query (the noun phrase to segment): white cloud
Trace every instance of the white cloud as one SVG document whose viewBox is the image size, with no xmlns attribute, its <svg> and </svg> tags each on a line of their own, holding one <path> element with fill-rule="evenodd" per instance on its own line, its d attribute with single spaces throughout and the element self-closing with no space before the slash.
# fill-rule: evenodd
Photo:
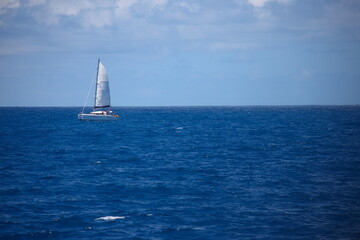
<svg viewBox="0 0 360 240">
<path fill-rule="evenodd" d="M 246 4 L 247 5 L 250 5 L 255 8 L 253 10 L 256 17 L 261 20 L 265 20 L 268 21 L 273 19 L 272 9 L 266 8 L 266 6 L 267 4 L 273 2 L 281 4 L 287 4 L 295 0 L 234 0 L 234 1 L 240 8 L 244 8 Z"/>
<path fill-rule="evenodd" d="M 29 0 L 25 1 L 15 0 L 0 0 L 0 14 L 6 13 L 9 9 L 13 9 L 18 8 L 22 6 L 31 7 L 42 4 L 43 4 L 48 0 Z"/>
<path fill-rule="evenodd" d="M 1 0 L 0 3 L 0 14 L 5 13 L 8 9 L 15 8 L 19 7 L 20 5 L 20 0 Z"/>
<path fill-rule="evenodd" d="M 248 0 L 248 3 L 256 7 L 263 7 L 269 2 L 274 2 L 281 3 L 285 4 L 290 2 L 292 0 Z"/>
<path fill-rule="evenodd" d="M 138 0 L 117 0 L 115 4 L 115 12 L 118 17 L 125 18 L 129 18 L 130 16 L 130 11 L 129 13 L 130 8 L 138 2 Z"/>
<path fill-rule="evenodd" d="M 24 3 L 24 4 L 28 6 L 34 6 L 43 4 L 48 0 L 29 0 Z"/>
<path fill-rule="evenodd" d="M 93 27 L 97 28 L 101 28 L 103 27 L 112 25 L 113 21 L 113 12 L 109 10 L 101 10 L 97 11 L 87 11 L 82 14 L 82 21 L 81 19 L 82 24 L 85 28 L 89 29 Z"/>
<path fill-rule="evenodd" d="M 186 1 L 182 1 L 175 4 L 178 7 L 185 9 L 190 12 L 198 12 L 199 8 L 199 6 L 197 4 L 185 2 Z"/>
<path fill-rule="evenodd" d="M 150 6 L 155 7 L 159 7 L 165 5 L 167 2 L 167 0 L 146 0 L 145 2 L 149 4 Z"/>
<path fill-rule="evenodd" d="M 32 15 L 37 22 L 43 24 L 48 25 L 59 24 L 63 17 L 70 17 L 73 21 L 86 28 L 93 27 L 100 28 L 104 26 L 111 25 L 113 21 L 114 4 L 112 1 L 90 0 L 79 0 L 75 1 L 69 0 L 65 0 L 59 1 L 55 0 L 36 0 L 38 3 L 42 1 L 43 7 L 35 9 L 32 13 Z"/>
<path fill-rule="evenodd" d="M 255 11 L 257 17 L 262 20 L 269 20 L 273 18 L 272 14 L 271 14 L 270 10 L 269 10 L 265 8 L 256 8 Z"/>
<path fill-rule="evenodd" d="M 141 16 L 142 18 L 146 18 L 146 16 L 151 16 L 155 9 L 163 9 L 163 7 L 167 5 L 167 0 L 117 0 L 114 7 L 114 12 L 117 17 L 121 20 L 130 20 L 137 17 Z"/>
<path fill-rule="evenodd" d="M 85 0 L 23 0 L 0 0 L 0 15 L 5 16 L 0 21 L 0 26 L 4 27 L 8 24 L 11 24 L 12 19 L 6 16 L 4 15 L 12 9 L 19 9 L 20 11 L 26 9 L 26 13 L 31 17 L 39 24 L 48 25 L 48 26 L 61 24 L 63 19 L 67 18 L 67 23 L 71 22 L 88 29 L 89 27 L 100 28 L 106 26 L 118 24 L 120 20 L 141 18 L 145 19 L 152 16 L 156 11 L 164 9 L 169 0 Z"/>
<path fill-rule="evenodd" d="M 0 8 L 14 8 L 19 6 L 20 5 L 20 1 L 18 0 L 4 0 L 0 1 Z"/>
<path fill-rule="evenodd" d="M 63 0 L 61 1 L 50 1 L 48 6 L 48 10 L 50 10 L 52 14 L 56 16 L 60 15 L 69 16 L 75 16 L 79 14 L 82 10 L 88 9 L 92 9 L 96 8 L 94 3 L 87 0 L 78 1 L 80 0 L 74 1 L 67 0 Z"/>
</svg>

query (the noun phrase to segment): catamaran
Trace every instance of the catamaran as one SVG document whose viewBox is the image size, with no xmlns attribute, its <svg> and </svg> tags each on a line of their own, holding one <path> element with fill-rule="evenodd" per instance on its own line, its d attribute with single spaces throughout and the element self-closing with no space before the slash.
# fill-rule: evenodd
<svg viewBox="0 0 360 240">
<path fill-rule="evenodd" d="M 78 114 L 78 119 L 88 121 L 109 121 L 118 120 L 119 116 L 113 113 L 110 109 L 110 91 L 107 71 L 104 66 L 98 58 L 97 73 L 96 79 L 95 96 L 94 107 L 93 111 L 88 114 L 84 113 L 85 105 L 86 105 L 86 101 L 81 113 Z"/>
</svg>

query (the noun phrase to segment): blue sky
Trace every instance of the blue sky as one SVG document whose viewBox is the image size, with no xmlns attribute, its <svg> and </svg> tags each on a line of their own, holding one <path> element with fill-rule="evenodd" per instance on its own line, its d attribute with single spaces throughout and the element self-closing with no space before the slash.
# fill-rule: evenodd
<svg viewBox="0 0 360 240">
<path fill-rule="evenodd" d="M 360 1 L 355 0 L 67 0 L 0 0 L 0 106 L 82 106 L 96 71 L 97 58 L 101 58 L 109 73 L 112 105 L 117 106 L 246 105 L 346 104 L 360 104 Z M 87 104 L 92 105 L 92 98 Z"/>
</svg>

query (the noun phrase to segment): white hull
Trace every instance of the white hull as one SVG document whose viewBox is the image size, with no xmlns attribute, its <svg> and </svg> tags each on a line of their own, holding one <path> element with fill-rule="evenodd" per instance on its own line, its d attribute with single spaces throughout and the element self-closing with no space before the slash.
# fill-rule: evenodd
<svg viewBox="0 0 360 240">
<path fill-rule="evenodd" d="M 120 118 L 116 115 L 103 115 L 85 114 L 81 113 L 77 115 L 79 120 L 88 121 L 112 121 L 117 120 Z"/>
</svg>

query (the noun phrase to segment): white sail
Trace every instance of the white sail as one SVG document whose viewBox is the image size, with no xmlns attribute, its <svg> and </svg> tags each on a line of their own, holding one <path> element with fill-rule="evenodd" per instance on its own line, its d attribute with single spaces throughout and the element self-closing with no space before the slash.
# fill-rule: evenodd
<svg viewBox="0 0 360 240">
<path fill-rule="evenodd" d="M 107 72 L 103 64 L 99 61 L 98 66 L 98 73 L 97 77 L 96 86 L 95 104 L 94 108 L 101 108 L 110 107 L 110 92 Z"/>
<path fill-rule="evenodd" d="M 108 76 L 106 70 L 99 58 L 98 62 L 96 82 L 94 110 L 88 114 L 84 113 L 86 102 L 86 100 L 81 113 L 78 114 L 78 119 L 85 121 L 110 121 L 119 120 L 119 115 L 115 114 L 109 109 L 110 105 L 110 92 L 109 87 Z M 108 108 L 106 109 L 100 109 L 102 108 Z M 92 88 L 90 87 L 89 91 Z M 88 96 L 86 99 L 87 100 Z"/>
</svg>

